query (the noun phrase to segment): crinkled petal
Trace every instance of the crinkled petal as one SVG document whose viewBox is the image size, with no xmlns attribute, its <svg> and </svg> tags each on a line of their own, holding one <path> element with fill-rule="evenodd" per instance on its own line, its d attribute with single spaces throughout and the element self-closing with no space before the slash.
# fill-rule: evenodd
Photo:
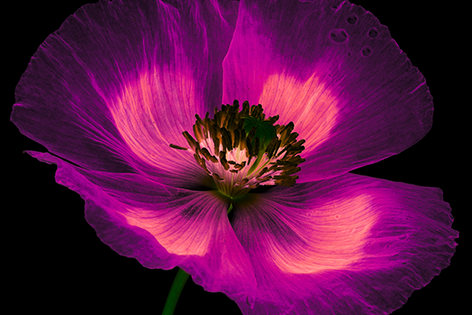
<svg viewBox="0 0 472 315">
<path fill-rule="evenodd" d="M 169 144 L 188 146 L 181 132 L 191 129 L 197 113 L 201 115 L 221 104 L 222 84 L 222 61 L 228 49 L 237 16 L 237 4 L 229 1 L 190 1 L 183 4 L 177 1 L 102 1 L 95 4 L 84 5 L 63 23 L 60 29 L 49 36 L 34 55 L 16 90 L 16 101 L 11 118 L 23 134 L 44 145 L 51 152 L 84 168 L 109 172 L 131 172 L 137 169 L 144 174 L 159 175 L 161 181 L 168 181 L 169 176 L 180 178 L 185 177 L 185 183 L 194 181 L 202 171 L 194 161 L 192 155 L 170 148 Z"/>
<path fill-rule="evenodd" d="M 458 232 L 450 228 L 453 220 L 449 204 L 443 201 L 441 189 L 417 186 L 351 174 L 323 181 L 298 184 L 291 188 L 278 186 L 264 193 L 248 195 L 248 199 L 234 207 L 233 225 L 236 235 L 251 258 L 256 274 L 257 292 L 252 305 L 243 300 L 236 301 L 245 315 L 310 314 L 387 314 L 402 306 L 413 291 L 421 288 L 430 282 L 432 278 L 449 265 L 456 246 L 454 239 L 458 237 Z"/>
<path fill-rule="evenodd" d="M 191 275 L 195 283 L 203 286 L 206 291 L 224 293 L 234 300 L 240 299 L 245 300 L 247 296 L 254 294 L 255 281 L 253 268 L 247 255 L 236 237 L 228 219 L 227 212 L 229 204 L 216 197 L 215 191 L 195 191 L 163 185 L 138 174 L 119 174 L 85 170 L 69 164 L 47 153 L 26 151 L 31 155 L 43 162 L 57 164 L 56 181 L 61 184 L 79 193 L 85 201 L 85 214 L 87 222 L 94 228 L 99 238 L 120 255 L 137 259 L 142 265 L 148 268 L 170 269 L 179 266 Z"/>
<path fill-rule="evenodd" d="M 229 51 L 223 63 L 223 102 L 228 103 L 234 99 L 247 100 L 252 104 L 262 104 L 268 115 L 281 115 L 278 123 L 283 124 L 293 121 L 300 139 L 306 139 L 305 150 L 301 155 L 308 161 L 303 163 L 298 182 L 326 179 L 345 173 L 350 170 L 379 161 L 404 150 L 420 140 L 431 129 L 433 110 L 432 97 L 421 73 L 414 67 L 392 38 L 388 30 L 369 12 L 360 7 L 341 0 L 331 1 L 325 0 L 305 2 L 295 1 L 241 0 L 237 25 Z"/>
</svg>

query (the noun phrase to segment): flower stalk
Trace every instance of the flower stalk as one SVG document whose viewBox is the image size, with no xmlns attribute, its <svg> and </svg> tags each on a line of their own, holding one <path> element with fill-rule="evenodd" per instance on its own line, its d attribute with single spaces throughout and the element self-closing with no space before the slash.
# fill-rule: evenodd
<svg viewBox="0 0 472 315">
<path fill-rule="evenodd" d="M 173 315 L 176 306 L 181 293 L 189 276 L 190 275 L 183 270 L 184 269 L 179 269 L 179 270 L 174 280 L 170 290 L 163 310 L 162 315 Z"/>
</svg>

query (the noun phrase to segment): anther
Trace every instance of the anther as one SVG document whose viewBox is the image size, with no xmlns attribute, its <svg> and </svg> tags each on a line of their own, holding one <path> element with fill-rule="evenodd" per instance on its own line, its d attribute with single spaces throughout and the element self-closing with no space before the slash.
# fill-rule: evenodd
<svg viewBox="0 0 472 315">
<path fill-rule="evenodd" d="M 185 131 L 182 133 L 183 135 L 186 139 L 192 149 L 195 150 L 198 145 L 194 138 L 186 131 Z"/>
<path fill-rule="evenodd" d="M 240 110 L 240 104 L 236 99 L 232 105 L 222 105 L 220 110 L 215 107 L 214 116 L 211 120 L 208 111 L 203 119 L 199 115 L 195 115 L 196 122 L 193 126 L 193 137 L 185 130 L 183 134 L 189 144 L 189 148 L 169 144 L 172 148 L 191 152 L 199 166 L 214 179 L 216 187 L 224 194 L 231 197 L 238 197 L 261 185 L 281 185 L 292 186 L 298 177 L 292 175 L 300 170 L 299 164 L 305 161 L 298 154 L 303 151 L 305 140 L 297 141 L 298 133 L 294 132 L 294 125 L 292 121 L 286 125 L 273 125 L 279 119 L 278 115 L 266 118 L 261 104 L 250 106 L 248 101 L 243 102 Z M 207 160 L 213 162 L 207 164 Z"/>
<path fill-rule="evenodd" d="M 182 150 L 188 150 L 187 148 L 181 147 L 177 145 L 171 144 L 170 143 L 170 147 L 175 149 Z"/>
</svg>

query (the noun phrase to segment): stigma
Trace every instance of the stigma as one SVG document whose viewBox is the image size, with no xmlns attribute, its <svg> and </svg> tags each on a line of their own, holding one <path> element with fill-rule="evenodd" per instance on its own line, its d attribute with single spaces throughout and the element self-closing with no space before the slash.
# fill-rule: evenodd
<svg viewBox="0 0 472 315">
<path fill-rule="evenodd" d="M 273 125 L 279 119 L 279 115 L 266 118 L 261 104 L 249 106 L 248 101 L 244 101 L 241 112 L 239 103 L 236 99 L 232 105 L 222 105 L 221 110 L 215 109 L 214 116 L 211 120 L 208 111 L 204 119 L 195 114 L 196 121 L 193 127 L 193 137 L 187 130 L 182 133 L 190 146 L 186 148 L 171 144 L 170 147 L 180 150 L 186 150 L 193 155 L 196 162 L 214 181 L 218 191 L 231 198 L 241 197 L 250 191 L 262 185 L 274 185 L 293 186 L 298 178 L 295 174 L 300 171 L 299 164 L 305 161 L 299 155 L 304 149 L 304 140 L 297 141 L 298 133 L 293 132 L 294 126 L 293 122 L 283 125 Z"/>
</svg>

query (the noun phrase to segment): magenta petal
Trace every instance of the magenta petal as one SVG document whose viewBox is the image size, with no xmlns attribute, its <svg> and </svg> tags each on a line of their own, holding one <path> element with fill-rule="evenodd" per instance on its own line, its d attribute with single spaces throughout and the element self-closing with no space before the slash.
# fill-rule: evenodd
<svg viewBox="0 0 472 315">
<path fill-rule="evenodd" d="M 242 300 L 237 301 L 244 314 L 387 314 L 402 306 L 413 291 L 421 288 L 430 282 L 432 278 L 449 265 L 456 246 L 454 239 L 458 237 L 458 232 L 450 228 L 453 220 L 449 205 L 442 200 L 442 191 L 437 188 L 423 187 L 351 174 L 328 180 L 298 184 L 290 188 L 278 186 L 264 193 L 249 195 L 253 198 L 235 207 L 233 227 L 238 238 L 251 258 L 255 271 L 258 290 L 252 307 Z"/>
<path fill-rule="evenodd" d="M 185 6 L 178 2 L 166 3 L 150 1 L 101 1 L 96 4 L 85 5 L 63 23 L 60 29 L 49 36 L 34 55 L 16 90 L 16 101 L 11 118 L 23 134 L 44 145 L 51 152 L 84 168 L 110 172 L 131 172 L 136 169 L 148 174 L 165 172 L 174 177 L 185 176 L 187 181 L 192 181 L 195 176 L 188 176 L 188 170 L 199 169 L 191 155 L 182 153 L 169 147 L 170 143 L 187 146 L 181 132 L 191 129 L 196 114 L 202 114 L 221 104 L 222 84 L 222 61 L 228 49 L 237 16 L 237 4 L 227 1 L 210 1 L 189 2 Z"/>
<path fill-rule="evenodd" d="M 306 139 L 305 150 L 301 156 L 307 160 L 302 166 L 299 182 L 324 179 L 339 175 L 353 169 L 379 161 L 404 150 L 420 140 L 431 129 L 433 110 L 432 99 L 424 78 L 392 39 L 387 28 L 381 24 L 371 13 L 356 5 L 339 1 L 284 1 L 242 0 L 238 21 L 229 52 L 224 61 L 223 102 L 229 102 L 235 99 L 249 100 L 251 104 L 262 104 L 268 115 L 280 115 L 279 123 L 283 124 L 293 121 L 300 139 Z"/>
<path fill-rule="evenodd" d="M 137 259 L 146 268 L 172 269 L 177 265 L 192 275 L 194 282 L 204 287 L 208 292 L 223 292 L 236 301 L 254 295 L 255 280 L 253 268 L 247 255 L 236 237 L 227 216 L 228 204 L 215 196 L 213 191 L 194 191 L 162 185 L 137 174 L 119 174 L 85 170 L 71 165 L 49 154 L 28 151 L 29 154 L 43 162 L 57 164 L 56 181 L 61 184 L 79 193 L 85 201 L 85 214 L 87 222 L 95 229 L 98 237 L 120 255 Z"/>
</svg>

